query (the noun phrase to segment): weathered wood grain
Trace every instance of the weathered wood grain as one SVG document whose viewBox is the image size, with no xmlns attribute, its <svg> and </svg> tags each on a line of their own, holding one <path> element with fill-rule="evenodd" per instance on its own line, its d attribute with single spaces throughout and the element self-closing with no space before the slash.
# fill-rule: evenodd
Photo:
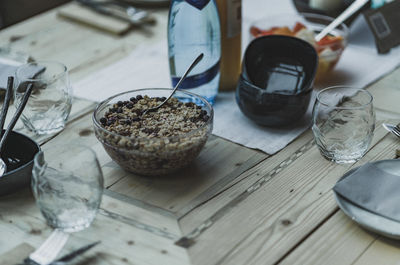
<svg viewBox="0 0 400 265">
<path fill-rule="evenodd" d="M 400 68 L 399 68 L 378 81 L 368 88 L 368 91 L 373 95 L 374 99 L 373 103 L 378 113 L 382 110 L 393 114 L 400 118 L 400 105 L 399 101 L 400 97 L 400 88 L 398 84 L 400 83 Z"/>
<path fill-rule="evenodd" d="M 75 100 L 70 120 L 66 129 L 55 137 L 49 136 L 36 138 L 44 147 L 69 143 L 84 144 L 93 148 L 97 154 L 104 173 L 106 188 L 101 208 L 92 226 L 88 229 L 72 236 L 64 252 L 99 239 L 104 242 L 84 256 L 90 264 L 271 264 L 277 262 L 284 264 L 392 264 L 399 259 L 398 244 L 379 238 L 361 229 L 338 210 L 330 190 L 339 177 L 349 169 L 368 161 L 394 157 L 400 141 L 378 126 L 372 148 L 361 161 L 352 165 L 336 165 L 323 159 L 314 145 L 311 131 L 306 132 L 282 151 L 270 157 L 260 152 L 248 149 L 214 136 L 209 141 L 198 159 L 192 165 L 169 178 L 144 178 L 125 172 L 111 160 L 93 134 L 91 115 L 94 103 L 83 100 Z M 134 30 L 123 37 L 116 37 L 56 17 L 56 9 L 4 30 L 0 32 L 0 45 L 11 45 L 13 49 L 27 52 L 37 59 L 59 60 L 67 65 L 73 83 L 127 55 L 139 45 L 155 43 L 166 38 L 167 9 L 153 10 L 158 22 L 157 26 Z M 37 248 L 51 232 L 37 208 L 29 191 L 25 190 L 13 195 L 0 198 L 0 255 L 24 241 Z M 400 106 L 397 102 L 399 74 L 399 69 L 368 88 L 374 96 L 378 117 L 397 119 L 400 115 Z M 183 248 L 173 244 L 183 238 L 180 242 Z"/>
<path fill-rule="evenodd" d="M 221 194 L 201 205 L 181 218 L 180 221 L 181 228 L 184 234 L 188 234 L 196 228 L 200 226 L 206 220 L 210 218 L 214 215 L 223 215 L 224 211 L 230 208 L 229 204 L 234 204 L 233 200 L 237 197 L 239 202 L 241 194 L 246 192 L 248 188 L 262 179 L 265 181 L 267 180 L 294 161 L 308 149 L 312 143 L 312 133 L 309 131 L 299 137 L 298 139 L 283 150 L 273 156 L 268 158 L 242 174 L 227 185 Z"/>
<path fill-rule="evenodd" d="M 343 213 L 335 214 L 332 220 L 326 222 L 290 254 L 287 258 L 283 260 L 282 264 L 302 264 L 302 261 L 308 260 L 317 265 L 321 261 L 326 261 L 329 256 L 336 256 L 336 258 L 330 257 L 331 264 L 340 264 L 335 261 L 337 260 L 354 258 L 343 262 L 342 264 L 352 264 L 356 258 L 362 254 L 372 241 L 374 237 L 369 236 L 369 241 L 365 242 L 368 236 L 365 231 L 360 229 L 356 224 L 347 218 Z M 372 149 L 368 152 L 364 158 L 352 167 L 361 165 L 368 161 L 373 161 L 394 158 L 396 146 L 398 146 L 399 142 L 388 134 Z M 334 201 L 333 195 L 330 190 L 327 194 L 330 203 L 337 209 L 336 203 Z M 357 236 L 349 236 L 344 239 L 339 239 L 343 233 L 357 233 Z M 327 252 L 326 247 L 332 244 L 332 251 Z M 337 236 L 330 237 L 334 231 L 337 233 Z M 343 220 L 338 221 L 338 215 Z M 335 183 L 340 175 L 334 179 Z M 354 249 L 349 246 L 354 245 Z M 334 248 L 337 246 L 340 250 Z M 332 232 L 328 233 L 328 230 Z M 323 244 L 320 242 L 326 242 Z"/>
<path fill-rule="evenodd" d="M 248 169 L 267 157 L 266 155 L 253 150 L 247 149 L 214 136 L 211 136 L 204 149 L 196 160 L 186 168 L 168 177 L 158 177 L 148 178 L 131 175 L 124 178 L 109 189 L 114 191 L 141 200 L 158 207 L 165 209 L 174 213 L 178 216 L 183 215 L 192 209 L 218 194 L 224 186 Z"/>
<path fill-rule="evenodd" d="M 279 264 L 318 264 L 354 264 L 361 254 L 366 249 L 375 241 L 376 236 L 368 233 L 358 226 L 356 225 L 340 211 L 337 211 L 327 222 L 314 233 L 297 249 Z M 311 240 L 315 245 L 310 245 Z M 379 261 L 377 264 L 382 264 Z"/>
<path fill-rule="evenodd" d="M 62 132 L 55 138 L 51 140 L 50 145 L 57 145 L 69 143 L 83 144 L 92 148 L 96 152 L 103 171 L 105 182 L 105 186 L 111 190 L 130 197 L 137 200 L 143 201 L 150 205 L 161 208 L 179 215 L 184 213 L 201 204 L 217 194 L 231 181 L 245 171 L 267 157 L 267 155 L 257 151 L 247 149 L 214 136 L 211 137 L 199 157 L 190 165 L 186 168 L 168 177 L 143 177 L 132 174 L 123 170 L 114 162 L 110 158 L 94 135 L 91 112 L 85 116 L 78 120 L 69 124 L 68 129 Z"/>
<path fill-rule="evenodd" d="M 185 251 L 173 244 L 173 239 L 164 237 L 146 229 L 146 227 L 135 226 L 127 223 L 113 216 L 105 215 L 100 211 L 92 225 L 84 231 L 72 234 L 67 245 L 62 252 L 65 254 L 77 247 L 96 241 L 101 240 L 101 244 L 97 246 L 91 251 L 84 255 L 87 258 L 92 260 L 87 264 L 189 264 L 188 257 Z M 37 248 L 47 237 L 51 232 L 51 228 L 46 225 L 43 218 L 34 202 L 29 190 L 23 190 L 19 194 L 3 197 L 0 203 L 0 253 L 10 250 L 16 246 L 21 242 L 26 242 Z M 111 201 L 106 198 L 101 207 L 108 208 Z"/>
<path fill-rule="evenodd" d="M 34 251 L 34 248 L 30 245 L 26 243 L 22 243 L 9 251 L 0 256 L 0 264 L 5 265 L 14 265 L 21 262 L 21 257 L 27 257 L 30 253 Z"/>
<path fill-rule="evenodd" d="M 336 205 L 333 199 L 326 196 L 334 184 L 352 165 L 337 165 L 323 159 L 317 149 L 313 147 L 301 156 L 285 169 L 277 174 L 267 182 L 259 187 L 254 191 L 249 187 L 250 195 L 244 200 L 228 209 L 223 216 L 214 223 L 212 217 L 202 224 L 209 222 L 209 227 L 199 233 L 190 234 L 186 237 L 195 242 L 189 249 L 189 253 L 195 263 L 218 261 L 218 263 L 231 264 L 271 264 L 277 261 L 305 237 L 321 224 L 335 211 Z M 389 142 L 390 148 L 384 142 L 374 147 L 388 158 L 393 158 L 396 143 L 390 137 Z M 379 126 L 374 140 L 374 144 L 380 143 L 380 139 L 388 134 Z M 364 161 L 378 158 L 367 154 Z M 208 253 L 205 261 L 201 254 L 204 250 Z"/>
<path fill-rule="evenodd" d="M 104 14 L 100 14 L 95 11 L 88 8 L 82 8 L 82 6 L 77 3 L 73 5 L 68 5 L 60 9 L 58 13 L 58 16 L 81 24 L 85 26 L 93 27 L 107 32 L 111 34 L 121 35 L 127 32 L 132 26 L 128 21 L 123 21 L 119 19 L 114 18 Z"/>
<path fill-rule="evenodd" d="M 105 190 L 103 195 L 101 209 L 106 212 L 101 213 L 106 215 L 113 214 L 118 218 L 141 228 L 149 228 L 146 230 L 152 230 L 157 234 L 176 241 L 181 235 L 181 231 L 174 215 L 163 209 L 154 207 L 146 203 L 109 190 Z"/>
</svg>

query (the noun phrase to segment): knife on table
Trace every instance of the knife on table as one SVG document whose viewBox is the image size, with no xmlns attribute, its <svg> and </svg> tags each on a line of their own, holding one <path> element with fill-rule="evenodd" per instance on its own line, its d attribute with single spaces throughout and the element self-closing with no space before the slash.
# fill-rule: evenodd
<svg viewBox="0 0 400 265">
<path fill-rule="evenodd" d="M 67 254 L 60 258 L 50 263 L 49 265 L 59 265 L 66 264 L 75 258 L 81 255 L 92 248 L 100 243 L 102 241 L 98 241 L 82 247 L 71 252 L 72 253 Z"/>
<path fill-rule="evenodd" d="M 83 254 L 98 244 L 102 242 L 101 241 L 97 241 L 97 242 L 92 243 L 84 246 L 73 251 L 65 255 L 58 259 L 53 261 L 49 264 L 47 265 L 65 265 L 67 264 L 75 258 Z M 39 264 L 29 259 L 25 259 L 23 264 L 16 264 L 19 265 L 39 265 Z"/>
</svg>

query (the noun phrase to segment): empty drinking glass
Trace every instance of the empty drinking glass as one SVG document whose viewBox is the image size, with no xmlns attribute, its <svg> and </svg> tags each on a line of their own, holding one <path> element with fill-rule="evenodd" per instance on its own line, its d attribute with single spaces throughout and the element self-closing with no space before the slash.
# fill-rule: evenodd
<svg viewBox="0 0 400 265">
<path fill-rule="evenodd" d="M 21 119 L 26 127 L 38 134 L 48 134 L 60 131 L 65 127 L 65 123 L 70 113 L 72 101 L 72 89 L 70 85 L 66 66 L 58 62 L 44 61 L 25 64 L 17 68 L 15 76 L 15 86 L 14 93 L 16 107 L 20 104 L 28 84 L 32 84 L 34 86 L 32 94 L 21 116 Z"/>
<path fill-rule="evenodd" d="M 371 143 L 375 126 L 375 116 L 372 102 L 374 97 L 366 90 L 349 87 L 337 86 L 324 89 L 318 93 L 315 105 L 313 111 L 313 122 L 312 129 L 315 141 L 322 155 L 329 160 L 339 163 L 349 163 L 357 161 L 365 154 Z"/>
<path fill-rule="evenodd" d="M 34 157 L 34 166 L 32 172 L 32 187 L 36 202 L 47 222 L 52 227 L 67 232 L 74 232 L 79 231 L 89 226 L 95 217 L 100 204 L 103 191 L 103 176 L 95 152 L 88 147 L 80 146 L 68 145 L 66 146 L 56 146 L 40 152 Z"/>
</svg>

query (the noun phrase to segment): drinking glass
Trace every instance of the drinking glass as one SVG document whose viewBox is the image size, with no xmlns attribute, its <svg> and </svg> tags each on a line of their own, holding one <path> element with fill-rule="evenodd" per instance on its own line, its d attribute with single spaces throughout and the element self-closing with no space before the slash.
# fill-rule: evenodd
<svg viewBox="0 0 400 265">
<path fill-rule="evenodd" d="M 58 62 L 46 61 L 30 63 L 17 67 L 15 77 L 15 88 L 14 86 L 15 106 L 19 105 L 26 90 L 28 84 L 33 84 L 33 90 L 29 100 L 21 116 L 21 120 L 28 129 L 38 134 L 47 134 L 59 132 L 63 129 L 70 113 L 72 101 L 72 89 L 70 85 L 66 66 Z"/>
<path fill-rule="evenodd" d="M 43 216 L 51 227 L 67 232 L 75 232 L 83 229 L 89 227 L 95 216 L 100 204 L 103 191 L 103 176 L 95 152 L 88 147 L 82 146 L 67 145 L 65 146 L 57 146 L 40 151 L 34 158 L 34 164 L 32 172 L 32 187 L 34 196 Z"/>
<path fill-rule="evenodd" d="M 330 87 L 320 91 L 317 96 L 313 111 L 313 120 L 312 129 L 315 141 L 322 155 L 329 160 L 339 163 L 351 163 L 360 159 L 367 151 L 371 143 L 375 126 L 375 115 L 372 102 L 374 97 L 366 90 L 351 87 L 337 86 L 335 87 Z"/>
</svg>

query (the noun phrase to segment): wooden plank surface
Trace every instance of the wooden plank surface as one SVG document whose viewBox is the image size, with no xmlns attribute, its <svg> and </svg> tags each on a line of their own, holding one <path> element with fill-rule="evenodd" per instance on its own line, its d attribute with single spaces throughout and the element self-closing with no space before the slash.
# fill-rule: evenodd
<svg viewBox="0 0 400 265">
<path fill-rule="evenodd" d="M 354 259 L 361 255 L 369 245 L 373 241 L 375 237 L 365 235 L 366 232 L 360 229 L 355 223 L 350 220 L 341 212 L 335 214 L 335 216 L 314 233 L 294 251 L 288 256 L 287 260 L 284 260 L 283 264 L 292 264 L 299 261 L 297 264 L 301 264 L 300 260 L 313 260 L 317 263 L 327 259 L 327 255 L 334 255 L 341 258 L 351 259 L 351 257 Z M 355 166 L 362 164 L 366 161 L 372 161 L 395 158 L 395 153 L 400 144 L 400 141 L 391 135 L 390 134 L 386 134 L 376 147 L 370 150 L 362 160 L 354 165 Z M 339 239 L 343 233 L 357 233 L 362 235 L 356 236 L 349 236 L 343 239 Z M 331 244 L 332 246 L 332 251 L 326 252 L 323 248 Z M 327 230 L 337 232 L 336 236 L 330 237 L 332 232 L 328 234 Z M 354 260 L 348 260 L 341 264 L 353 264 Z M 331 201 L 334 201 L 332 191 L 329 191 L 329 196 Z M 333 260 L 332 260 L 332 264 L 340 264 Z M 357 250 L 360 243 L 364 248 L 360 247 L 358 251 Z M 320 244 L 321 240 L 325 242 L 324 245 Z M 334 248 L 334 246 L 338 246 L 339 250 Z M 369 237 L 369 241 L 365 239 Z M 338 239 L 341 243 L 337 243 Z M 334 208 L 337 208 L 336 203 Z M 343 226 L 344 222 L 347 224 Z M 315 253 L 321 253 L 318 255 Z"/>
<path fill-rule="evenodd" d="M 248 186 L 246 190 L 247 196 L 234 205 L 229 205 L 224 214 L 214 222 L 213 216 L 201 225 L 202 229 L 193 231 L 186 236 L 192 241 L 189 246 L 188 251 L 196 264 L 215 262 L 227 264 L 257 264 L 261 263 L 272 264 L 278 261 L 307 236 L 317 227 L 323 223 L 336 210 L 336 202 L 328 195 L 335 182 L 353 165 L 336 165 L 323 159 L 314 145 L 285 169 L 275 175 L 260 185 L 256 183 Z M 374 139 L 375 150 L 379 150 L 390 158 L 394 158 L 394 150 L 397 144 L 393 139 L 388 137 L 390 144 L 390 149 L 384 140 L 380 146 L 381 139 L 388 134 L 382 127 L 378 127 Z M 363 161 L 367 161 L 376 158 L 367 153 Z M 204 252 L 208 253 L 207 257 L 201 257 Z M 217 245 L 218 249 L 213 248 Z"/>
<path fill-rule="evenodd" d="M 218 194 L 226 185 L 242 173 L 255 165 L 268 156 L 258 151 L 251 150 L 213 136 L 209 140 L 198 158 L 188 167 L 169 177 L 149 178 L 134 175 L 121 169 L 106 153 L 100 143 L 94 135 L 92 120 L 92 114 L 90 113 L 75 122 L 70 123 L 68 129 L 64 131 L 51 141 L 51 145 L 58 145 L 68 143 L 83 144 L 92 148 L 97 153 L 103 172 L 105 179 L 105 186 L 111 190 L 138 200 L 144 201 L 147 204 L 169 211 L 179 216 L 184 214 Z"/>
<path fill-rule="evenodd" d="M 108 32 L 112 34 L 121 35 L 127 32 L 132 26 L 129 22 L 120 20 L 103 14 L 100 14 L 88 8 L 82 8 L 82 6 L 77 3 L 60 8 L 58 12 L 58 16 L 87 26 L 92 27 Z"/>
<path fill-rule="evenodd" d="M 36 137 L 44 149 L 48 146 L 72 143 L 85 145 L 95 149 L 105 178 L 105 190 L 100 210 L 92 226 L 84 231 L 73 234 L 63 253 L 95 240 L 102 240 L 102 244 L 82 257 L 86 264 L 324 264 L 392 264 L 399 259 L 398 244 L 381 238 L 362 229 L 349 219 L 337 208 L 331 189 L 336 182 L 346 171 L 367 161 L 394 158 L 396 149 L 400 148 L 400 141 L 387 133 L 381 126 L 377 127 L 371 148 L 364 158 L 355 164 L 337 165 L 323 159 L 314 143 L 311 131 L 307 131 L 287 147 L 271 157 L 261 152 L 249 149 L 215 136 L 210 138 L 201 154 L 192 165 L 168 178 L 149 178 L 137 176 L 121 169 L 106 153 L 94 135 L 91 118 L 94 103 L 76 99 L 74 103 L 70 120 L 65 130 L 56 136 Z M 58 18 L 56 9 L 0 32 L 0 45 L 11 45 L 13 49 L 23 50 L 37 59 L 49 59 L 63 61 L 70 70 L 72 83 L 124 57 L 139 45 L 154 43 L 166 38 L 167 9 L 152 10 L 158 22 L 156 26 L 134 30 L 122 37 L 117 37 Z M 35 204 L 29 189 L 0 199 L 0 255 L 25 242 L 37 248 L 51 232 Z M 372 93 L 380 124 L 382 119 L 400 119 L 400 106 L 397 102 L 399 69 L 368 88 Z"/>
<path fill-rule="evenodd" d="M 188 264 L 188 257 L 185 251 L 172 243 L 174 239 L 163 236 L 148 228 L 148 226 L 133 225 L 125 219 L 121 219 L 114 215 L 103 214 L 103 205 L 108 209 L 110 202 L 106 197 L 100 211 L 90 228 L 80 232 L 72 234 L 63 252 L 67 253 L 78 246 L 82 246 L 91 242 L 102 240 L 101 244 L 84 256 L 92 261 L 89 264 Z M 26 242 L 37 248 L 51 233 L 51 228 L 46 225 L 38 209 L 35 204 L 32 196 L 28 190 L 24 190 L 18 194 L 2 197 L 0 204 L 1 213 L 0 218 L 0 253 L 10 250 L 22 242 Z M 164 221 L 163 224 L 168 225 Z"/>
</svg>

